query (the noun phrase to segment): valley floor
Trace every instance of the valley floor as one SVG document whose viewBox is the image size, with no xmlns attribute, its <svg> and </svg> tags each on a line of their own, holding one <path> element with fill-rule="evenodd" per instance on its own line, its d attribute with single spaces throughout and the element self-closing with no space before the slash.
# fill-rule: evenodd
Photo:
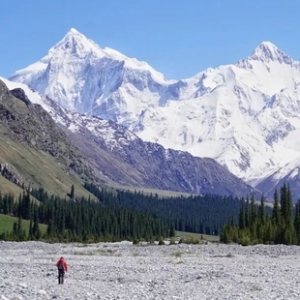
<svg viewBox="0 0 300 300">
<path fill-rule="evenodd" d="M 39 242 L 0 242 L 0 299 L 40 299 L 120 299 L 124 300 L 131 299 L 198 299 L 300 299 L 300 247 L 294 246 L 264 246 L 264 245 L 245 247 L 234 245 L 211 244 L 205 245 L 187 245 L 183 244 L 162 246 L 154 245 L 133 245 L 129 242 L 115 243 L 102 243 L 90 245 L 70 244 L 47 244 Z M 60 256 L 64 256 L 69 266 L 64 285 L 57 285 L 57 271 L 55 265 Z"/>
</svg>

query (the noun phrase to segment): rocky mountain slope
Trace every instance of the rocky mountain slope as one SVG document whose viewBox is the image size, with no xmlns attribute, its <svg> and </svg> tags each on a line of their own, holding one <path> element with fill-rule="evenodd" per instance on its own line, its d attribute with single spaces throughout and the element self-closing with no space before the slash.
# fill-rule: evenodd
<svg viewBox="0 0 300 300">
<path fill-rule="evenodd" d="M 186 152 L 167 149 L 156 143 L 144 142 L 134 134 L 124 127 L 108 120 L 72 113 L 61 107 L 55 102 L 48 98 L 47 99 L 22 84 L 16 83 L 3 79 L 10 88 L 21 87 L 32 101 L 41 104 L 65 133 L 70 141 L 82 152 L 94 169 L 97 180 L 109 185 L 172 191 L 198 194 L 213 193 L 225 195 L 231 195 L 240 197 L 249 195 L 258 192 L 246 184 L 212 159 L 206 158 L 197 158 Z"/>
<path fill-rule="evenodd" d="M 151 68 L 148 64 L 126 56 L 112 49 L 100 47 L 72 28 L 63 39 L 49 50 L 48 54 L 37 62 L 11 76 L 11 80 L 25 83 L 72 111 L 96 116 L 114 121 L 127 127 L 145 141 L 157 142 L 167 148 L 187 151 L 195 156 L 213 158 L 228 168 L 231 172 L 255 186 L 272 174 L 299 157 L 300 153 L 298 134 L 300 127 L 299 113 L 300 107 L 299 93 L 300 85 L 300 63 L 292 59 L 270 42 L 264 42 L 258 46 L 248 58 L 240 60 L 237 64 L 221 66 L 215 69 L 208 69 L 190 78 L 181 80 L 166 80 L 163 75 Z"/>
<path fill-rule="evenodd" d="M 69 136 L 75 145 L 87 156 L 94 167 L 97 170 L 114 182 L 124 186 L 140 187 L 197 194 L 203 194 L 210 193 L 224 195 L 232 195 L 240 197 L 246 196 L 252 194 L 258 195 L 258 191 L 252 188 L 219 164 L 215 160 L 208 158 L 197 158 L 186 152 L 163 148 L 162 146 L 156 143 L 144 142 L 136 136 L 123 127 L 113 122 L 93 117 L 75 114 L 72 119 L 76 120 L 76 127 L 72 121 L 65 125 L 73 131 Z"/>
<path fill-rule="evenodd" d="M 48 113 L 38 104 L 33 104 L 22 89 L 16 88 L 10 91 L 1 79 L 0 82 L 0 174 L 17 185 L 25 189 L 30 187 L 37 188 L 42 186 L 52 193 L 66 196 L 70 189 L 72 184 L 75 184 L 78 195 L 85 195 L 89 194 L 80 186 L 86 180 L 92 181 L 95 180 L 95 175 L 86 158 L 82 155 L 80 151 L 70 143 L 66 135 L 56 124 Z"/>
</svg>

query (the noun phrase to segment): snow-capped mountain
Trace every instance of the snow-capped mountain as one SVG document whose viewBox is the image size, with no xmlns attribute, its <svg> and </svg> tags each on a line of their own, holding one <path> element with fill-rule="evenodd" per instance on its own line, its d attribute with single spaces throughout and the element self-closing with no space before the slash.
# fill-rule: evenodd
<svg viewBox="0 0 300 300">
<path fill-rule="evenodd" d="M 101 181 L 105 184 L 138 188 L 149 188 L 157 190 L 165 190 L 188 193 L 201 194 L 211 193 L 241 197 L 252 194 L 260 198 L 260 193 L 231 173 L 225 168 L 212 159 L 194 157 L 187 152 L 164 148 L 156 143 L 144 142 L 125 127 L 112 121 L 70 112 L 52 100 L 29 88 L 24 84 L 12 82 L 0 77 L 0 83 L 4 90 L 28 105 L 42 111 L 41 105 L 49 114 L 47 119 L 54 119 L 59 126 L 58 127 L 65 132 L 66 142 L 71 142 L 72 146 L 80 150 L 95 173 L 97 182 Z M 48 115 L 44 111 L 40 114 Z M 48 150 L 50 145 L 46 144 Z M 40 104 L 40 106 L 30 104 Z M 53 133 L 55 133 L 53 125 Z"/>
<path fill-rule="evenodd" d="M 141 104 L 139 108 L 137 103 L 130 103 L 132 107 L 128 108 L 129 102 L 125 99 L 121 102 L 121 95 L 119 89 L 123 84 L 123 82 L 134 82 L 135 88 L 130 92 L 136 92 L 132 96 L 133 101 L 136 97 L 142 96 L 145 83 L 153 89 L 158 89 L 157 83 L 163 84 L 166 82 L 162 74 L 158 73 L 145 62 L 140 62 L 135 59 L 131 59 L 114 50 L 107 48 L 102 49 L 93 42 L 72 28 L 62 40 L 49 50 L 48 54 L 39 61 L 31 65 L 26 69 L 16 72 L 10 79 L 14 81 L 22 82 L 34 87 L 37 91 L 50 97 L 69 110 L 81 113 L 88 113 L 96 115 L 100 114 L 102 110 L 109 108 L 110 112 L 107 112 L 111 118 L 119 119 L 118 112 L 135 110 L 138 112 L 150 103 Z M 111 107 L 113 101 L 116 101 L 115 107 Z M 154 91 L 149 91 L 150 96 Z M 140 90 L 140 94 L 134 90 Z"/>
<path fill-rule="evenodd" d="M 300 157 L 300 140 L 298 133 L 300 129 L 300 63 L 292 59 L 270 42 L 264 42 L 257 47 L 249 57 L 235 64 L 221 66 L 215 69 L 208 69 L 190 78 L 182 80 L 168 80 L 144 62 L 129 58 L 114 50 L 100 47 L 72 28 L 63 39 L 49 50 L 48 54 L 37 62 L 11 76 L 11 80 L 25 83 L 72 111 L 112 120 L 127 127 L 145 141 L 157 142 L 167 148 L 188 151 L 194 156 L 214 158 L 236 175 L 255 185 L 290 162 Z"/>
<path fill-rule="evenodd" d="M 259 190 L 264 191 L 264 193 L 267 197 L 272 198 L 276 189 L 278 193 L 285 182 L 289 185 L 293 200 L 295 202 L 299 200 L 300 190 L 300 157 L 298 157 L 294 160 L 293 160 L 281 168 L 270 175 L 258 184 L 257 187 Z"/>
</svg>

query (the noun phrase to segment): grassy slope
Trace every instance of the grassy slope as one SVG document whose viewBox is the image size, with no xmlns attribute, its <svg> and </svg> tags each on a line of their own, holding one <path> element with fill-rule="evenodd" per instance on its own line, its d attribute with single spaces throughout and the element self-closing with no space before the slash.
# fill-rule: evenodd
<svg viewBox="0 0 300 300">
<path fill-rule="evenodd" d="M 8 163 L 14 166 L 23 177 L 30 181 L 33 188 L 38 188 L 42 186 L 47 192 L 63 197 L 65 197 L 68 192 L 70 192 L 71 185 L 74 184 L 76 196 L 83 196 L 88 197 L 90 194 L 82 187 L 82 183 L 74 176 L 66 174 L 52 156 L 44 152 L 35 150 L 21 143 L 17 143 L 6 137 L 0 126 L 0 163 Z M 13 188 L 12 184 L 4 183 L 1 179 L 0 186 L 2 193 L 8 192 L 14 189 L 19 195 L 19 191 L 17 187 Z"/>
<path fill-rule="evenodd" d="M 75 191 L 77 196 L 83 196 L 88 197 L 90 194 L 82 188 L 81 184 L 77 178 L 73 176 L 69 176 L 65 174 L 52 156 L 44 152 L 35 150 L 25 145 L 17 143 L 6 137 L 0 126 L 0 162 L 7 162 L 15 167 L 21 175 L 32 182 L 32 187 L 37 188 L 41 186 L 46 190 L 53 194 L 65 197 L 66 193 L 70 192 L 70 188 L 73 183 L 75 186 Z M 159 190 L 157 189 L 149 189 L 134 187 L 125 187 L 112 183 L 110 184 L 112 189 L 117 189 L 143 192 L 145 194 L 157 194 L 161 197 L 184 196 L 190 196 L 190 194 L 177 192 Z M 3 193 L 12 192 L 18 195 L 23 191 L 19 187 L 0 176 L 0 189 Z"/>
<path fill-rule="evenodd" d="M 179 238 L 183 237 L 184 238 L 192 237 L 199 240 L 201 239 L 201 235 L 203 236 L 204 240 L 206 240 L 210 242 L 215 242 L 219 241 L 219 236 L 208 235 L 204 234 L 192 233 L 188 232 L 176 231 L 176 237 Z"/>
<path fill-rule="evenodd" d="M 1 193 L 11 193 L 15 195 L 16 197 L 21 193 L 23 193 L 23 190 L 19 187 L 2 176 L 0 174 L 0 189 Z"/>
<path fill-rule="evenodd" d="M 0 214 L 0 234 L 3 233 L 10 232 L 13 230 L 13 226 L 14 222 L 17 222 L 18 220 L 16 217 Z M 27 234 L 29 230 L 29 226 L 30 222 L 27 220 L 22 220 L 22 225 L 24 230 L 25 228 L 26 232 Z M 40 224 L 39 226 L 42 234 L 46 232 L 47 228 L 47 226 L 43 224 Z"/>
<path fill-rule="evenodd" d="M 129 191 L 133 193 L 136 192 L 141 192 L 145 195 L 150 195 L 150 194 L 154 195 L 156 194 L 161 198 L 182 197 L 180 196 L 187 197 L 188 197 L 192 195 L 193 194 L 188 193 L 172 191 L 155 189 L 147 188 L 136 187 L 122 186 L 115 183 L 111 183 L 109 187 L 113 190 L 118 190 Z"/>
</svg>

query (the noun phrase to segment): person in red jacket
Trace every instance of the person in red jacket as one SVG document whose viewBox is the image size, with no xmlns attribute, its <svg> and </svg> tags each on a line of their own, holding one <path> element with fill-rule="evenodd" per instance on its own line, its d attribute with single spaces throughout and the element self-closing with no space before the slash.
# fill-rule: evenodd
<svg viewBox="0 0 300 300">
<path fill-rule="evenodd" d="M 66 262 L 63 257 L 61 257 L 56 264 L 56 265 L 58 269 L 58 282 L 59 284 L 63 284 L 64 282 L 64 275 L 67 270 L 68 272 L 68 267 Z"/>
</svg>

